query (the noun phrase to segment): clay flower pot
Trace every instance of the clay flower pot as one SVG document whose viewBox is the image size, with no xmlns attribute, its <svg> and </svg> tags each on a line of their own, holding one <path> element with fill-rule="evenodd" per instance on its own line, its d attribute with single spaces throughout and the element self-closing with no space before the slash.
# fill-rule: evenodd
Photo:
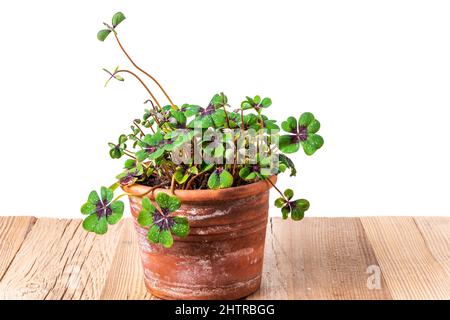
<svg viewBox="0 0 450 320">
<path fill-rule="evenodd" d="M 261 282 L 266 228 L 268 218 L 269 194 L 270 184 L 266 180 L 248 185 L 220 190 L 175 190 L 175 194 L 183 202 L 177 214 L 187 217 L 191 228 L 190 234 L 183 239 L 175 237 L 174 246 L 167 249 L 158 244 L 152 244 L 146 239 L 147 229 L 138 225 L 137 218 L 141 209 L 141 196 L 129 196 L 130 204 L 138 237 L 146 287 L 155 296 L 166 299 L 236 299 L 244 297 L 258 290 Z M 127 192 L 136 195 L 143 194 L 151 188 L 141 185 L 135 185 L 123 189 Z M 165 189 L 157 189 L 148 195 L 152 201 L 158 192 L 170 192 Z M 271 181 L 276 183 L 276 176 L 272 176 Z"/>
</svg>

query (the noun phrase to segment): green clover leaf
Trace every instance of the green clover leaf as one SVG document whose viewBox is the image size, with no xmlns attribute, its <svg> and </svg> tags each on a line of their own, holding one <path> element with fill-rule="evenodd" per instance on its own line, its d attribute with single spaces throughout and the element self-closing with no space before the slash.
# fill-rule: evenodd
<svg viewBox="0 0 450 320">
<path fill-rule="evenodd" d="M 155 207 L 147 197 L 142 198 L 141 206 L 142 208 L 138 216 L 137 220 L 140 225 L 144 227 L 149 226 L 153 223 L 153 216 L 155 212 L 156 208 Z"/>
<path fill-rule="evenodd" d="M 214 95 L 210 102 L 216 109 L 219 108 L 220 108 L 226 105 L 228 101 L 227 97 L 222 91 L 222 93 Z"/>
<path fill-rule="evenodd" d="M 233 176 L 226 170 L 221 167 L 219 167 L 211 174 L 209 178 L 207 183 L 209 188 L 214 190 L 217 189 L 222 189 L 231 187 L 233 184 Z"/>
<path fill-rule="evenodd" d="M 93 232 L 99 235 L 105 234 L 108 230 L 107 221 L 106 217 L 99 217 L 95 214 L 91 214 L 84 220 L 82 225 L 85 230 L 91 232 Z"/>
<path fill-rule="evenodd" d="M 118 12 L 113 15 L 112 20 L 112 26 L 109 25 L 105 23 L 103 24 L 107 27 L 104 29 L 100 30 L 97 34 L 97 38 L 98 40 L 103 42 L 108 37 L 111 32 L 115 32 L 115 29 L 120 23 L 126 19 L 124 14 L 122 12 Z"/>
<path fill-rule="evenodd" d="M 159 243 L 160 229 L 161 228 L 155 224 L 151 226 L 148 232 L 147 237 L 151 242 L 155 243 Z"/>
<path fill-rule="evenodd" d="M 181 184 L 185 183 L 190 176 L 198 174 L 198 170 L 197 167 L 193 166 L 185 165 L 181 165 L 176 168 L 176 169 L 174 173 L 174 177 L 177 182 L 177 183 Z"/>
<path fill-rule="evenodd" d="M 126 148 L 127 147 L 125 143 L 127 140 L 128 139 L 126 135 L 123 134 L 119 136 L 117 144 L 112 143 L 108 143 L 108 144 L 110 147 L 110 154 L 111 158 L 116 159 L 118 159 L 122 157 Z"/>
<path fill-rule="evenodd" d="M 306 199 L 301 199 L 294 201 L 291 205 L 291 219 L 297 221 L 303 219 L 305 211 L 309 209 L 310 204 L 309 203 Z"/>
<path fill-rule="evenodd" d="M 181 205 L 181 202 L 178 197 L 174 196 L 170 196 L 165 193 L 161 192 L 159 193 L 158 193 L 155 199 L 158 204 L 163 211 L 166 210 L 169 212 L 173 212 L 179 209 Z"/>
<path fill-rule="evenodd" d="M 159 235 L 159 243 L 161 243 L 164 247 L 168 248 L 172 247 L 174 241 L 170 230 L 162 230 Z"/>
<path fill-rule="evenodd" d="M 197 105 L 193 105 L 185 104 L 180 108 L 180 111 L 184 113 L 186 117 L 190 117 L 195 115 L 198 113 L 201 108 L 201 107 Z"/>
<path fill-rule="evenodd" d="M 252 109 L 252 108 L 258 112 L 258 114 L 260 114 L 262 108 L 266 108 L 270 107 L 272 103 L 272 99 L 265 97 L 267 98 L 260 99 L 262 98 L 258 95 L 257 94 L 254 98 L 246 97 L 246 100 L 241 103 L 241 108 L 244 110 Z"/>
<path fill-rule="evenodd" d="M 112 225 L 116 224 L 122 218 L 124 209 L 124 203 L 121 201 L 115 201 L 110 204 L 111 212 L 112 210 L 111 214 L 106 216 L 107 222 Z"/>
<path fill-rule="evenodd" d="M 193 128 L 200 123 L 200 127 L 205 129 L 210 127 L 214 127 L 215 125 L 212 115 L 216 110 L 213 104 L 208 104 L 207 108 L 197 107 L 197 114 L 195 118 L 190 122 L 188 126 L 189 128 Z"/>
<path fill-rule="evenodd" d="M 175 217 L 174 220 L 175 224 L 172 228 L 173 235 L 174 234 L 179 237 L 184 237 L 188 235 L 190 230 L 189 224 L 187 218 L 183 217 Z"/>
<path fill-rule="evenodd" d="M 289 117 L 286 121 L 282 122 L 282 129 L 290 134 L 286 135 L 282 135 L 279 139 L 279 147 L 282 152 L 287 153 L 293 153 L 298 151 L 301 144 L 306 155 L 310 155 L 314 154 L 319 149 L 323 146 L 324 142 L 323 138 L 316 133 L 320 128 L 320 122 L 314 118 L 313 113 L 305 112 L 300 117 L 298 123 L 294 117 Z"/>
<path fill-rule="evenodd" d="M 258 154 L 256 158 L 258 163 L 246 165 L 239 170 L 239 175 L 243 180 L 249 181 L 253 180 L 257 178 L 264 179 L 268 177 L 268 176 L 272 174 L 272 164 L 273 158 L 278 155 L 275 155 L 263 158 Z"/>
<path fill-rule="evenodd" d="M 291 219 L 297 221 L 303 219 L 305 211 L 309 209 L 310 204 L 309 204 L 308 200 L 304 199 L 292 200 L 294 193 L 292 189 L 286 189 L 284 192 L 284 197 L 277 198 L 275 201 L 275 205 L 277 208 L 281 208 L 282 215 L 283 219 L 287 219 L 290 213 L 291 215 Z"/>
<path fill-rule="evenodd" d="M 98 40 L 103 42 L 108 36 L 111 32 L 111 30 L 107 29 L 104 29 L 100 30 L 97 34 L 97 38 Z"/>
<path fill-rule="evenodd" d="M 144 173 L 144 168 L 142 164 L 133 159 L 127 159 L 127 160 L 124 167 L 126 170 L 115 177 L 119 180 L 120 185 L 125 186 L 129 186 L 134 184 Z"/>
<path fill-rule="evenodd" d="M 126 19 L 124 14 L 122 12 L 118 12 L 114 14 L 112 18 L 112 24 L 115 29 L 120 23 Z"/>
<path fill-rule="evenodd" d="M 295 165 L 291 159 L 285 155 L 283 154 L 279 154 L 279 168 L 281 172 L 283 172 L 287 169 L 291 169 L 289 170 L 291 171 L 290 176 L 295 176 L 297 172 L 295 166 Z"/>
<path fill-rule="evenodd" d="M 108 224 L 114 225 L 123 217 L 124 205 L 122 201 L 113 201 L 114 192 L 110 189 L 105 187 L 101 187 L 100 197 L 96 191 L 92 191 L 88 196 L 88 200 L 81 208 L 81 213 L 89 216 L 83 221 L 83 226 L 85 230 L 99 234 L 103 234 L 107 232 L 108 228 Z"/>
<path fill-rule="evenodd" d="M 163 134 L 159 131 L 152 135 L 148 134 L 141 140 L 143 141 L 138 141 L 138 145 L 143 149 L 136 152 L 136 159 L 141 162 L 146 160 L 148 158 L 152 160 L 155 160 L 159 158 L 163 155 L 165 151 L 171 151 L 173 148 L 172 140 L 165 140 Z"/>
<path fill-rule="evenodd" d="M 165 247 L 168 248 L 172 246 L 174 241 L 173 238 L 172 233 L 179 237 L 186 237 L 189 233 L 189 224 L 187 218 L 172 215 L 172 213 L 180 208 L 181 202 L 176 196 L 170 196 L 165 193 L 161 192 L 156 195 L 155 200 L 158 205 L 160 210 L 155 207 L 147 197 L 142 199 L 142 208 L 138 217 L 138 223 L 144 227 L 149 227 L 147 235 L 148 240 L 153 243 L 159 243 Z"/>
</svg>

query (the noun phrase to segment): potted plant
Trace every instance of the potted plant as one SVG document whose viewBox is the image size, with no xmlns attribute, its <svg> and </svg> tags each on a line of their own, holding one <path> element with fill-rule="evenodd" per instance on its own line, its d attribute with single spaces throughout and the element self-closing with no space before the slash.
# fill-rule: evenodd
<svg viewBox="0 0 450 320">
<path fill-rule="evenodd" d="M 134 62 L 119 40 L 116 27 L 126 18 L 120 11 L 113 16 L 111 25 L 105 24 L 106 28 L 98 32 L 97 37 L 101 42 L 111 35 L 130 62 L 140 73 L 118 67 L 111 71 L 104 69 L 110 75 L 105 85 L 111 80 L 124 81 L 124 75 L 135 78 L 147 92 L 147 108 L 140 119 L 133 120 L 129 134 L 121 134 L 116 143 L 109 143 L 111 159 L 126 158 L 123 171 L 117 175 L 116 180 L 110 187 L 100 187 L 100 194 L 92 190 L 87 201 L 81 208 L 81 213 L 87 216 L 82 225 L 88 231 L 103 234 L 123 217 L 124 205 L 120 198 L 128 196 L 138 236 L 146 286 L 151 293 L 158 297 L 172 299 L 236 299 L 246 296 L 260 288 L 266 228 L 268 217 L 269 189 L 274 188 L 280 195 L 274 205 L 281 209 L 283 219 L 301 220 L 310 203 L 304 199 L 293 200 L 294 192 L 290 188 L 282 192 L 275 185 L 278 174 L 289 170 L 292 177 L 296 175 L 295 165 L 286 155 L 302 150 L 310 156 L 325 143 L 318 133 L 320 122 L 308 111 L 298 118 L 290 117 L 281 123 L 282 134 L 275 120 L 269 119 L 263 112 L 273 104 L 270 98 L 248 97 L 234 110 L 223 93 L 215 94 L 206 106 L 188 104 L 176 105 L 157 80 Z M 161 104 L 140 74 L 151 79 L 167 101 L 167 105 Z M 119 187 L 125 192 L 113 197 Z"/>
</svg>

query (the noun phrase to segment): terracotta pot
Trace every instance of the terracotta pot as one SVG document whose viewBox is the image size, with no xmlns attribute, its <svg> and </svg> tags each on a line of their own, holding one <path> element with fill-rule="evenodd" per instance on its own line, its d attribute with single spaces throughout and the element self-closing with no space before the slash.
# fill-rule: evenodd
<svg viewBox="0 0 450 320">
<path fill-rule="evenodd" d="M 147 289 L 155 296 L 166 299 L 236 299 L 244 297 L 259 289 L 261 281 L 265 238 L 268 215 L 269 190 L 271 186 L 266 180 L 249 185 L 219 190 L 175 190 L 175 194 L 183 203 L 177 214 L 188 218 L 191 229 L 190 234 L 184 238 L 175 238 L 173 247 L 167 249 L 158 244 L 149 243 L 146 237 L 147 229 L 140 226 L 136 220 L 141 208 L 141 196 L 130 196 L 130 203 L 138 238 L 144 271 L 144 278 Z M 135 185 L 123 189 L 130 194 L 143 194 L 151 188 L 141 185 Z M 165 189 L 157 189 L 148 195 L 152 201 L 158 192 L 170 192 Z M 276 183 L 276 177 L 272 176 L 271 181 Z"/>
</svg>

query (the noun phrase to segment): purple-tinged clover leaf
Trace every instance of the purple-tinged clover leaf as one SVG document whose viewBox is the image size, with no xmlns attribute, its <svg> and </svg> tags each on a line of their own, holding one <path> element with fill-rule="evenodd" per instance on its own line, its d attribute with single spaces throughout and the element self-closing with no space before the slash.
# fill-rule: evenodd
<svg viewBox="0 0 450 320">
<path fill-rule="evenodd" d="M 126 170 L 115 177 L 118 179 L 121 186 L 129 186 L 135 183 L 144 173 L 144 168 L 142 164 L 133 159 L 128 159 L 125 163 L 124 167 Z"/>
<path fill-rule="evenodd" d="M 118 159 L 122 157 L 126 148 L 127 147 L 125 143 L 127 140 L 128 139 L 126 135 L 123 134 L 119 136 L 117 144 L 112 143 L 108 143 L 108 144 L 110 148 L 110 154 L 111 158 L 116 159 Z"/>
<path fill-rule="evenodd" d="M 322 147 L 324 141 L 322 137 L 316 133 L 320 128 L 320 122 L 314 118 L 313 113 L 306 112 L 301 115 L 298 122 L 294 117 L 289 117 L 286 121 L 282 122 L 282 129 L 290 134 L 286 135 L 282 135 L 279 139 L 279 146 L 281 151 L 285 153 L 293 153 L 298 151 L 301 144 L 306 155 L 311 155 L 315 153 L 315 151 Z"/>
<path fill-rule="evenodd" d="M 285 155 L 284 154 L 280 154 L 278 155 L 279 159 L 279 170 L 280 172 L 284 172 L 287 170 L 285 169 L 290 169 L 290 176 L 296 176 L 297 171 L 295 165 L 291 159 Z"/>
<path fill-rule="evenodd" d="M 190 106 L 188 110 L 185 113 L 186 116 L 195 115 L 195 118 L 189 123 L 188 127 L 193 128 L 200 123 L 200 128 L 208 128 L 212 127 L 216 128 L 221 127 L 225 124 L 225 111 L 221 109 L 219 110 L 217 109 L 224 106 L 227 100 L 226 96 L 222 95 L 215 95 L 211 100 L 211 101 L 206 108 L 198 106 Z"/>
<path fill-rule="evenodd" d="M 181 184 L 185 183 L 190 176 L 198 174 L 198 167 L 189 165 L 183 164 L 179 166 L 177 166 L 175 171 L 174 173 L 174 177 L 177 183 Z"/>
<path fill-rule="evenodd" d="M 173 245 L 173 238 L 172 233 L 179 237 L 184 237 L 188 235 L 189 231 L 189 227 L 188 220 L 184 217 L 173 216 L 173 212 L 179 209 L 181 204 L 180 200 L 174 196 L 170 196 L 165 193 L 158 193 L 155 199 L 160 209 L 159 211 L 147 197 L 143 198 L 142 203 L 142 208 L 139 214 L 138 219 L 139 224 L 144 227 L 149 227 L 147 238 L 154 243 L 159 243 L 168 248 Z"/>
<path fill-rule="evenodd" d="M 83 221 L 83 228 L 88 231 L 98 234 L 103 234 L 107 232 L 108 228 L 108 224 L 112 225 L 117 223 L 122 217 L 124 209 L 124 203 L 121 201 L 113 201 L 113 191 L 110 189 L 105 187 L 101 187 L 100 197 L 96 191 L 92 191 L 88 196 L 88 200 L 81 208 L 81 213 L 89 216 Z"/>
<path fill-rule="evenodd" d="M 262 99 L 259 95 L 257 95 L 253 98 L 247 96 L 245 102 L 244 100 L 241 104 L 241 108 L 244 110 L 252 109 L 252 108 L 258 112 L 259 114 L 261 111 L 261 109 L 270 107 L 272 103 L 271 99 L 267 97 Z"/>
<path fill-rule="evenodd" d="M 218 189 L 222 189 L 231 187 L 233 184 L 233 177 L 231 173 L 226 170 L 222 167 L 218 167 L 210 176 L 207 183 L 209 188 L 214 190 Z"/>
<path fill-rule="evenodd" d="M 294 193 L 292 189 L 286 189 L 284 192 L 284 197 L 281 197 L 275 200 L 275 205 L 277 208 L 281 208 L 282 215 L 283 219 L 287 219 L 290 213 L 291 215 L 291 219 L 297 221 L 303 219 L 305 211 L 307 211 L 310 205 L 308 200 L 304 199 L 292 200 Z"/>
<path fill-rule="evenodd" d="M 257 178 L 264 179 L 268 177 L 267 173 L 270 169 L 271 165 L 271 160 L 273 160 L 269 157 L 261 159 L 258 155 L 257 159 L 258 159 L 257 163 L 247 165 L 240 169 L 239 174 L 239 176 L 243 179 L 247 181 L 249 181 L 253 180 Z"/>
<path fill-rule="evenodd" d="M 148 158 L 152 160 L 156 159 L 162 156 L 165 151 L 171 151 L 173 148 L 172 140 L 169 139 L 167 140 L 164 139 L 164 135 L 159 131 L 152 135 L 150 134 L 145 135 L 142 141 L 139 141 L 138 144 L 142 149 L 136 153 L 136 157 L 138 161 L 143 161 Z"/>
</svg>

